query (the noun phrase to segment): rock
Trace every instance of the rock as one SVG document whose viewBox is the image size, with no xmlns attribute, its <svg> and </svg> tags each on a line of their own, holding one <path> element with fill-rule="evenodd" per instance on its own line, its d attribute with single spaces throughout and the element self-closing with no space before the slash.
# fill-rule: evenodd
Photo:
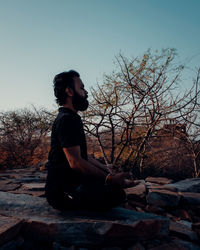
<svg viewBox="0 0 200 250">
<path fill-rule="evenodd" d="M 192 224 L 192 228 L 197 234 L 200 240 L 200 222 L 196 223 L 194 223 Z"/>
<path fill-rule="evenodd" d="M 39 177 L 31 176 L 29 177 L 24 177 L 18 178 L 13 181 L 16 183 L 37 183 L 35 182 L 39 183 L 37 182 L 43 182 L 44 180 Z"/>
<path fill-rule="evenodd" d="M 2 214 L 14 216 L 16 215 L 17 217 L 26 219 L 30 217 L 32 215 L 37 215 L 39 214 L 41 216 L 49 213 L 54 214 L 55 214 L 56 210 L 55 210 L 49 206 L 46 200 L 46 199 L 38 197 L 34 197 L 30 195 L 24 194 L 16 194 L 5 192 L 1 192 L 0 190 L 0 214 Z M 27 214 L 28 211 L 31 214 Z"/>
<path fill-rule="evenodd" d="M 135 212 L 121 208 L 115 208 L 107 212 L 98 212 L 74 211 L 58 212 L 49 206 L 44 198 L 35 197 L 23 194 L 23 195 L 0 192 L 0 213 L 6 215 L 10 214 L 17 217 L 25 220 L 22 230 L 22 235 L 25 239 L 29 239 L 33 241 L 50 242 L 67 242 L 68 244 L 85 247 L 86 246 L 95 246 L 105 245 L 114 246 L 130 244 L 138 240 L 150 239 L 154 237 L 159 237 L 168 235 L 169 229 L 169 219 L 151 214 Z"/>
<path fill-rule="evenodd" d="M 165 207 L 174 207 L 178 205 L 180 200 L 180 196 L 176 193 L 171 191 L 165 190 L 149 190 L 149 192 L 147 196 L 147 202 L 152 205 L 156 206 Z"/>
<path fill-rule="evenodd" d="M 22 226 L 24 220 L 22 219 L 16 218 L 0 215 L 0 246 L 6 243 L 10 240 L 17 236 Z"/>
<path fill-rule="evenodd" d="M 45 183 L 27 183 L 22 185 L 24 189 L 26 189 L 32 191 L 44 191 L 45 189 Z"/>
<path fill-rule="evenodd" d="M 200 193 L 183 192 L 182 192 L 179 192 L 179 193 L 181 196 L 181 201 L 183 204 L 196 205 L 200 205 Z"/>
<path fill-rule="evenodd" d="M 191 230 L 192 228 L 192 223 L 188 221 L 184 220 L 179 220 L 178 223 L 183 225 L 189 229 Z"/>
<path fill-rule="evenodd" d="M 28 190 L 21 188 L 18 189 L 13 191 L 9 191 L 10 193 L 17 194 L 26 194 L 31 195 L 37 197 L 45 197 L 45 195 L 44 191 L 34 191 Z"/>
<path fill-rule="evenodd" d="M 47 241 L 51 241 L 66 242 L 73 245 L 85 247 L 92 246 L 101 246 L 105 245 L 114 246 L 122 246 L 133 243 L 138 240 L 145 240 L 150 239 L 153 237 L 158 237 L 162 230 L 161 227 L 162 222 L 158 223 L 154 220 L 147 220 L 138 219 L 134 222 L 129 214 L 129 217 L 124 222 L 122 218 L 117 220 L 106 220 L 101 217 L 97 219 L 92 219 L 88 217 L 84 219 L 76 218 L 76 221 L 74 218 L 66 220 L 64 217 L 56 220 L 50 219 L 40 220 L 36 219 L 32 220 L 28 220 L 24 228 L 23 236 L 27 239 L 34 240 Z M 119 210 L 116 210 L 117 214 L 119 213 Z M 166 228 L 165 230 L 164 230 L 166 235 Z"/>
<path fill-rule="evenodd" d="M 153 190 L 151 189 L 156 189 L 160 190 L 159 189 L 172 191 L 173 192 L 178 192 L 178 189 L 176 187 L 172 187 L 167 185 L 163 185 L 152 183 L 147 182 L 146 185 L 147 193 L 149 190 L 149 189 Z"/>
<path fill-rule="evenodd" d="M 172 183 L 174 181 L 172 180 L 167 178 L 161 177 L 147 177 L 145 180 L 145 182 L 147 182 L 159 184 L 163 185 Z"/>
<path fill-rule="evenodd" d="M 0 173 L 0 179 L 3 180 L 7 180 L 10 179 L 8 180 L 15 178 L 16 176 L 12 174 L 4 173 Z M 9 180 L 9 182 L 10 182 L 10 181 Z"/>
<path fill-rule="evenodd" d="M 0 191 L 12 191 L 17 189 L 22 185 L 20 184 L 15 184 L 10 182 L 12 181 L 5 180 L 1 180 L 0 183 Z"/>
<path fill-rule="evenodd" d="M 200 246 L 196 244 L 189 242 L 178 239 L 176 239 L 172 241 L 179 247 L 179 250 L 200 250 Z M 173 249 L 168 249 L 171 250 L 175 250 Z"/>
<path fill-rule="evenodd" d="M 177 237 L 181 239 L 190 241 L 197 242 L 198 240 L 197 234 L 190 229 L 190 227 L 188 227 L 180 223 L 175 222 L 171 221 L 170 224 L 170 234 Z"/>
<path fill-rule="evenodd" d="M 178 191 L 183 192 L 188 192 L 199 193 L 200 191 L 200 178 L 190 178 L 174 183 L 168 184 L 165 186 L 171 187 L 175 187 Z"/>
<path fill-rule="evenodd" d="M 176 216 L 183 220 L 187 220 L 191 221 L 191 217 L 187 210 L 185 209 L 180 209 L 182 208 L 178 209 L 179 208 L 175 209 L 172 211 L 170 212 L 174 215 L 172 216 Z"/>
<path fill-rule="evenodd" d="M 133 187 L 132 187 L 125 189 L 125 191 L 127 195 L 127 199 L 130 200 L 145 200 L 146 194 L 146 188 L 144 180 L 143 182 L 142 180 L 139 184 Z"/>
</svg>

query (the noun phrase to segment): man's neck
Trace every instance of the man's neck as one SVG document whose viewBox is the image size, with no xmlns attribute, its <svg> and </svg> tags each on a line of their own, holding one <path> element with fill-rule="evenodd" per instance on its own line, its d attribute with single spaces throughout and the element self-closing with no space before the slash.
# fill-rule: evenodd
<svg viewBox="0 0 200 250">
<path fill-rule="evenodd" d="M 63 107 L 66 108 L 71 109 L 73 112 L 77 113 L 77 109 L 76 111 L 71 103 L 71 105 L 69 104 L 64 104 Z"/>
</svg>

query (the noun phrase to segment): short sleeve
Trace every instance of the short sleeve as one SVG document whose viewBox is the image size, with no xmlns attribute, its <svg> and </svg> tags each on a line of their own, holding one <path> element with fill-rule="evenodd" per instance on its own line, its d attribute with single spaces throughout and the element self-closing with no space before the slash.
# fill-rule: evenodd
<svg viewBox="0 0 200 250">
<path fill-rule="evenodd" d="M 80 145 L 80 123 L 79 119 L 70 115 L 64 115 L 63 117 L 59 119 L 57 126 L 57 131 L 58 139 L 62 148 L 65 148 Z"/>
</svg>

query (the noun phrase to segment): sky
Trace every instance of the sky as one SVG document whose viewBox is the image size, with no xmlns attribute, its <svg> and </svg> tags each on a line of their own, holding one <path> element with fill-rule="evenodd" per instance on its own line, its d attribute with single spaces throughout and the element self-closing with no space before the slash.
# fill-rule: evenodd
<svg viewBox="0 0 200 250">
<path fill-rule="evenodd" d="M 178 53 L 178 61 L 187 62 L 188 67 L 187 84 L 189 84 L 195 68 L 200 67 L 200 0 L 0 0 L 0 111 L 7 111 L 31 106 L 44 107 L 50 110 L 57 108 L 54 97 L 52 79 L 58 73 L 72 69 L 79 72 L 87 90 L 96 85 L 97 80 L 100 84 L 104 73 L 110 74 L 114 68 L 113 62 L 116 55 L 121 52 L 128 57 L 134 57 L 141 56 L 149 47 L 153 50 L 165 48 L 176 48 Z"/>
</svg>

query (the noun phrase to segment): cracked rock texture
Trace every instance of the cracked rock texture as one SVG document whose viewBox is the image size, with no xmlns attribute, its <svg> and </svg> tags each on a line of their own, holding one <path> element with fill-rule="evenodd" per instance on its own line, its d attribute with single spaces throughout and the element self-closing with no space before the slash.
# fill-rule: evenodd
<svg viewBox="0 0 200 250">
<path fill-rule="evenodd" d="M 35 168 L 23 169 L 8 170 L 0 173 L 0 250 L 7 249 L 41 250 L 46 249 L 62 250 L 67 249 L 127 249 L 127 250 L 146 249 L 156 250 L 163 249 L 200 249 L 200 198 L 199 194 L 200 186 L 200 179 L 188 179 L 175 183 L 171 180 L 166 178 L 161 178 L 149 177 L 145 180 L 141 180 L 137 186 L 126 189 L 128 201 L 123 207 L 118 207 L 106 212 L 72 211 L 61 212 L 54 209 L 49 206 L 44 196 L 44 186 L 46 175 L 46 171 L 41 171 Z"/>
</svg>

